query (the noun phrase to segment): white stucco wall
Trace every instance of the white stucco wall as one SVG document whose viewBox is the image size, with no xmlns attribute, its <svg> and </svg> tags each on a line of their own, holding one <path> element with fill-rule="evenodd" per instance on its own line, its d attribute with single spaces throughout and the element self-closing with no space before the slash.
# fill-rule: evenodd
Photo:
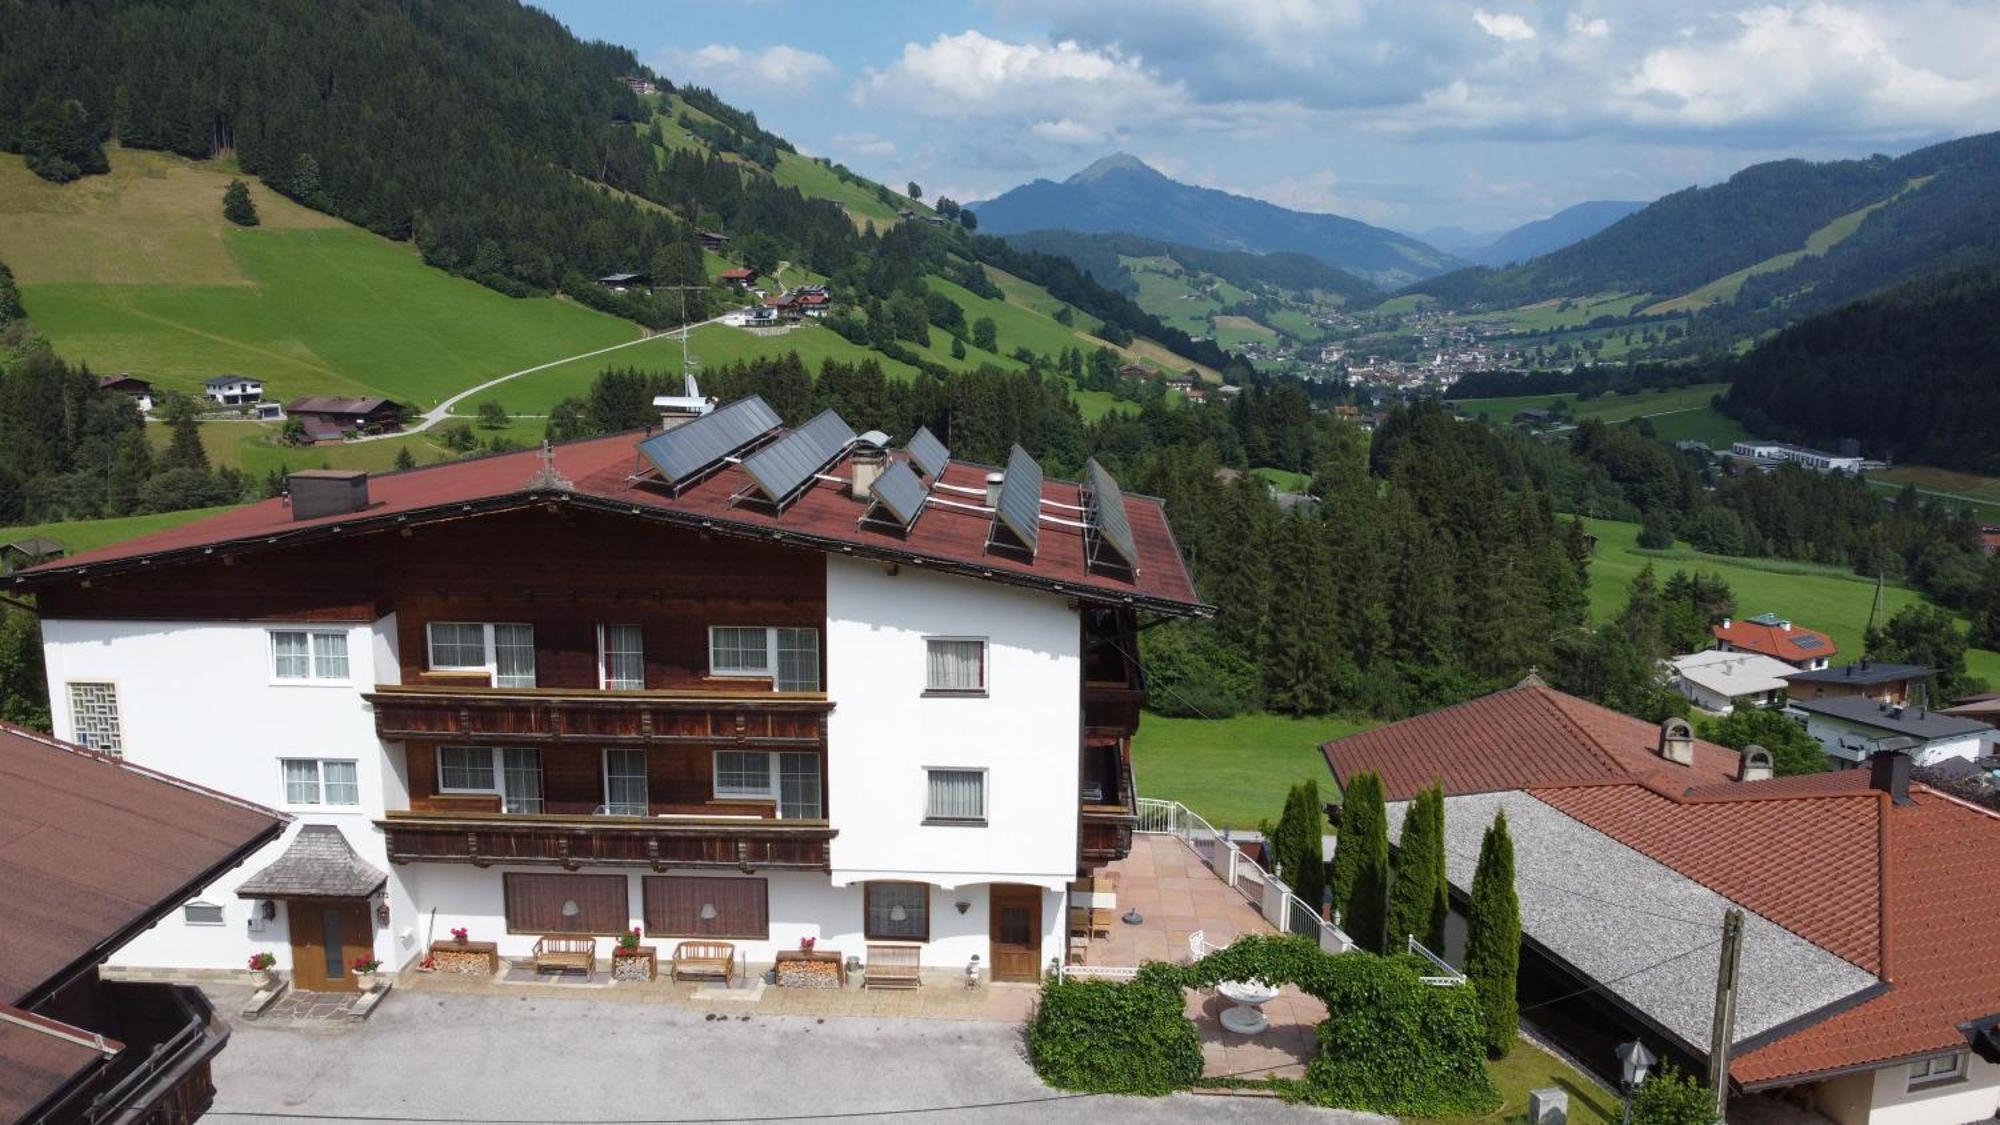
<svg viewBox="0 0 2000 1125">
<path fill-rule="evenodd" d="M 392 932 L 409 913 L 408 898 L 399 899 L 381 834 L 371 822 L 383 812 L 384 756 L 362 693 L 376 683 L 376 668 L 394 666 L 396 641 L 394 616 L 376 622 L 310 626 L 314 630 L 347 632 L 350 678 L 341 685 L 274 683 L 268 625 L 250 623 L 44 620 L 42 629 L 55 735 L 73 740 L 67 684 L 73 680 L 116 683 L 124 754 L 129 761 L 291 814 L 297 822 L 284 836 L 202 891 L 198 899 L 224 907 L 221 926 L 189 924 L 178 910 L 113 955 L 113 965 L 176 968 L 240 968 L 256 950 L 274 953 L 282 970 L 291 967 L 287 914 L 281 904 L 273 921 L 255 920 L 257 903 L 236 898 L 235 887 L 283 853 L 301 824 L 335 824 L 360 857 L 391 874 Z M 337 808 L 287 805 L 279 762 L 282 757 L 355 760 L 361 804 Z M 391 959 L 391 932 L 377 930 L 376 955 Z"/>
<path fill-rule="evenodd" d="M 828 559 L 826 644 L 829 692 L 835 703 L 828 734 L 828 812 L 839 834 L 832 843 L 832 882 L 844 884 L 872 879 L 910 879 L 951 887 L 964 883 L 1015 882 L 1061 891 L 1076 874 L 1080 700 L 1079 615 L 1059 596 L 904 567 L 893 577 L 882 564 L 838 558 Z M 989 641 L 989 695 L 982 698 L 925 698 L 926 636 L 983 637 Z M 988 824 L 982 827 L 925 826 L 926 766 L 987 769 Z"/>
<path fill-rule="evenodd" d="M 1992 1118 L 2000 1106 L 2000 1068 L 1966 1052 L 1967 1080 L 1913 1091 L 1908 1089 L 1909 1066 L 1900 1064 L 1832 1079 L 1815 1085 L 1812 1094 L 1812 1107 L 1841 1125 L 1953 1125 Z"/>
<path fill-rule="evenodd" d="M 1820 743 L 1830 757 L 1852 764 L 1865 764 L 1868 752 L 1842 747 L 1842 741 L 1863 746 L 1879 738 L 1891 737 L 1887 732 L 1846 721 L 1837 717 L 1806 712 L 1806 732 Z M 1980 732 L 1972 732 L 1956 737 L 1932 740 L 1911 754 L 1916 766 L 1930 766 L 1952 757 L 1972 760 L 1982 754 L 1983 740 Z"/>
<path fill-rule="evenodd" d="M 538 935 L 506 933 L 502 874 L 508 871 L 551 872 L 547 867 L 497 867 L 482 869 L 456 864 L 413 864 L 398 870 L 423 907 L 408 945 L 397 935 L 399 962 L 421 953 L 431 941 L 449 940 L 453 927 L 466 927 L 472 940 L 496 942 L 502 956 L 527 957 Z M 767 940 L 729 938 L 748 969 L 759 972 L 773 963 L 775 952 L 800 948 L 800 938 L 815 937 L 817 948 L 865 958 L 862 886 L 833 887 L 825 875 L 805 872 L 757 872 L 753 877 L 767 880 L 769 919 Z M 989 885 L 972 884 L 950 889 L 933 886 L 930 896 L 930 941 L 922 947 L 922 963 L 928 968 L 963 968 L 974 954 L 979 956 L 983 977 L 989 973 Z M 1042 965 L 1062 953 L 1060 894 L 1044 892 L 1042 908 Z M 576 874 L 626 876 L 628 884 L 628 926 L 643 926 L 643 878 L 651 872 L 605 867 L 582 867 Z M 647 934 L 645 941 L 656 946 L 663 968 L 680 936 Z M 599 955 L 608 959 L 615 940 L 608 937 L 598 940 Z M 702 877 L 703 872 L 675 870 L 668 875 Z M 956 910 L 959 900 L 969 904 L 964 915 Z M 719 876 L 742 877 L 734 871 L 713 873 Z"/>
</svg>

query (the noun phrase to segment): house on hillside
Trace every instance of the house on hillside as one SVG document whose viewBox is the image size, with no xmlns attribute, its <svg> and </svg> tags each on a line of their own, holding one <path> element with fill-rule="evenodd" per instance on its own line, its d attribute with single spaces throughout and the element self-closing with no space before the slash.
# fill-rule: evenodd
<svg viewBox="0 0 2000 1125">
<path fill-rule="evenodd" d="M 1906 705 L 1915 702 L 1926 702 L 1934 671 L 1924 666 L 1875 661 L 1865 657 L 1860 661 L 1813 671 L 1793 671 L 1786 675 L 1787 697 L 1793 701 L 1854 696 L 1880 703 Z"/>
<path fill-rule="evenodd" d="M 748 290 L 754 286 L 760 276 L 757 270 L 746 267 L 737 267 L 722 272 L 718 277 L 721 282 L 741 289 Z"/>
<path fill-rule="evenodd" d="M 1512 418 L 1513 423 L 1519 425 L 1540 426 L 1547 425 L 1555 419 L 1555 415 L 1551 410 L 1544 408 L 1530 408 L 1517 411 Z"/>
<path fill-rule="evenodd" d="M 153 386 L 149 381 L 125 374 L 99 376 L 99 390 L 123 394 L 132 398 L 142 413 L 151 413 L 155 404 Z"/>
<path fill-rule="evenodd" d="M 1797 671 L 1791 665 L 1758 653 L 1734 651 L 1707 650 L 1673 658 L 1667 662 L 1671 681 L 1675 689 L 1697 707 L 1712 714 L 1727 715 L 1738 706 L 1764 708 L 1782 704 L 1788 683 L 1784 677 Z"/>
<path fill-rule="evenodd" d="M 419 936 L 463 927 L 507 958 L 526 958 L 541 935 L 584 936 L 607 964 L 613 937 L 640 925 L 665 959 L 679 940 L 719 941 L 738 976 L 759 973 L 806 940 L 859 961 L 864 978 L 916 964 L 938 985 L 962 988 L 967 976 L 1032 983 L 1067 952 L 1069 884 L 1128 852 L 1139 815 L 1129 753 L 1145 694 L 1133 653 L 1141 618 L 1206 616 L 1158 499 L 1124 493 L 1093 462 L 1089 487 L 1050 478 L 1019 448 L 1003 467 L 963 462 L 925 430 L 900 447 L 854 432 L 830 410 L 792 430 L 754 396 L 647 435 L 621 434 L 380 476 L 293 474 L 290 494 L 9 576 L 0 587 L 37 598 L 59 733 L 114 741 L 128 760 L 176 770 L 221 791 L 278 803 L 315 830 L 246 875 L 227 875 L 192 895 L 225 906 L 225 926 L 167 926 L 139 936 L 117 959 L 128 966 L 234 967 L 260 949 L 301 975 L 327 964 L 310 914 L 244 926 L 279 889 L 302 882 L 394 971 L 427 954 Z M 947 500 L 994 489 L 996 508 Z M 313 986 L 353 988 L 337 971 Z"/>
<path fill-rule="evenodd" d="M 201 990 L 191 985 L 114 978 L 100 971 L 119 951 L 158 932 L 213 932 L 209 904 L 186 894 L 228 875 L 282 836 L 288 818 L 272 810 L 11 725 L 0 723 L 0 821 L 12 842 L 0 857 L 0 885 L 7 887 L 7 907 L 0 920 L 0 1086 L 0 1120 L 19 1122 L 193 1122 L 208 1112 L 216 1093 L 211 1067 L 230 1035 Z"/>
<path fill-rule="evenodd" d="M 1825 634 L 1793 623 L 1771 612 L 1746 619 L 1726 619 L 1710 628 L 1720 651 L 1756 653 L 1774 658 L 1802 671 L 1816 671 L 1826 668 L 1837 651 L 1833 641 Z"/>
<path fill-rule="evenodd" d="M 621 293 L 634 289 L 650 292 L 653 281 L 648 274 L 641 272 L 618 272 L 599 277 L 598 282 L 611 291 Z"/>
<path fill-rule="evenodd" d="M 640 77 L 632 76 L 621 79 L 622 83 L 635 94 L 644 95 L 649 95 L 657 92 L 656 86 L 651 80 Z"/>
<path fill-rule="evenodd" d="M 1523 943 L 1517 991 L 1525 1019 L 1601 1077 L 1617 1080 L 1613 1045 L 1633 1039 L 1695 1076 L 1707 1072 L 1721 922 L 1731 908 L 1744 913 L 1734 1039 L 1728 1065 L 1731 1120 L 1794 1120 L 1803 1112 L 1848 1125 L 1940 1125 L 1990 1117 L 2000 1105 L 2000 975 L 1980 969 L 2000 921 L 2000 889 L 1982 874 L 2000 840 L 2000 816 L 1911 782 L 1911 758 L 1890 752 L 1861 769 L 1772 779 L 1767 754 L 1741 754 L 1695 741 L 1675 719 L 1658 728 L 1532 684 L 1328 743 L 1323 754 L 1343 785 L 1364 769 L 1382 774 L 1390 800 L 1390 839 L 1397 839 L 1407 800 L 1436 776 L 1445 788 L 1447 873 L 1453 908 L 1448 960 L 1463 960 L 1462 919 L 1484 830 L 1504 810 L 1513 843 Z"/>
<path fill-rule="evenodd" d="M 218 375 L 204 380 L 204 394 L 218 405 L 229 406 L 253 405 L 262 400 L 264 386 L 262 381 L 239 375 Z"/>
<path fill-rule="evenodd" d="M 1790 708 L 1805 715 L 1807 733 L 1816 739 L 1835 765 L 1844 768 L 1866 764 L 1875 754 L 1891 751 L 1907 754 L 1917 766 L 1929 767 L 1951 758 L 1970 760 L 1983 756 L 1983 747 L 1995 730 L 1988 723 L 1919 706 L 1879 702 L 1861 695 L 1792 700 Z"/>
<path fill-rule="evenodd" d="M 67 550 L 62 543 L 46 537 L 34 536 L 0 543 L 0 574 L 23 569 L 62 557 Z"/>
<path fill-rule="evenodd" d="M 730 240 L 728 236 L 722 233 L 708 230 L 700 230 L 696 234 L 704 250 L 718 253 L 724 250 Z"/>
<path fill-rule="evenodd" d="M 1732 443 L 1731 456 L 1754 464 L 1767 467 L 1782 463 L 1790 463 L 1819 473 L 1836 472 L 1856 474 L 1861 471 L 1863 459 L 1857 454 L 1837 454 L 1809 448 L 1771 441 L 1748 440 Z"/>
<path fill-rule="evenodd" d="M 342 440 L 352 435 L 391 432 L 401 428 L 403 407 L 394 401 L 376 397 L 307 396 L 291 400 L 285 408 L 288 415 L 299 420 L 304 427 L 307 438 L 313 442 Z"/>
<path fill-rule="evenodd" d="M 1154 373 L 1151 369 L 1137 363 L 1128 363 L 1120 366 L 1117 370 L 1118 376 L 1122 378 L 1143 380 L 1151 377 Z"/>
</svg>

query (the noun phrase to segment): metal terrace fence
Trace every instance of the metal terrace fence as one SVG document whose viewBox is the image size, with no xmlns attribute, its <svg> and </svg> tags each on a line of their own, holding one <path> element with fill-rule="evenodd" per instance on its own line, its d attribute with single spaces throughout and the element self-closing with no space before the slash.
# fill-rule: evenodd
<svg viewBox="0 0 2000 1125">
<path fill-rule="evenodd" d="M 1143 798 L 1138 799 L 1139 822 L 1137 832 L 1176 836 L 1200 857 L 1206 866 L 1240 895 L 1278 930 L 1314 939 L 1327 953 L 1345 953 L 1356 945 L 1336 924 L 1325 920 L 1316 907 L 1305 902 L 1210 824 L 1178 801 Z"/>
<path fill-rule="evenodd" d="M 1421 957 L 1435 967 L 1437 973 L 1421 977 L 1423 983 L 1438 986 L 1455 986 L 1467 983 L 1467 977 L 1461 972 L 1415 939 L 1413 935 L 1406 936 L 1406 950 L 1411 954 Z"/>
</svg>

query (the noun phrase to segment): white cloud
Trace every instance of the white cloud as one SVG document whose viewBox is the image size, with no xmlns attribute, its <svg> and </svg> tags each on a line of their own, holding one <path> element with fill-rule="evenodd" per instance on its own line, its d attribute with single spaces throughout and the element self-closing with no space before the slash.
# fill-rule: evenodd
<svg viewBox="0 0 2000 1125">
<path fill-rule="evenodd" d="M 1577 13 L 1570 13 L 1567 25 L 1569 32 L 1573 35 L 1591 39 L 1602 38 L 1610 33 L 1610 23 L 1602 17 L 1587 18 Z"/>
<path fill-rule="evenodd" d="M 1082 147 L 1101 146 L 1108 138 L 1107 132 L 1101 128 L 1068 118 L 1038 121 L 1029 126 L 1030 135 L 1052 143 Z"/>
<path fill-rule="evenodd" d="M 1536 31 L 1523 17 L 1512 13 L 1491 13 L 1483 9 L 1474 9 L 1473 20 L 1486 34 L 1507 42 L 1522 42 L 1536 38 Z"/>
<path fill-rule="evenodd" d="M 894 141 L 869 132 L 837 134 L 831 138 L 833 145 L 839 149 L 861 155 L 875 157 L 892 156 L 898 151 Z"/>
<path fill-rule="evenodd" d="M 687 80 L 725 90 L 744 89 L 748 84 L 794 91 L 803 90 L 836 77 L 840 72 L 838 66 L 824 55 L 782 44 L 751 50 L 724 44 L 710 44 L 691 51 L 671 50 L 661 53 L 662 65 L 670 78 Z"/>
<path fill-rule="evenodd" d="M 1077 125 L 1116 119 L 1117 115 L 1139 113 L 1151 118 L 1172 111 L 1187 100 L 1183 91 L 1151 74 L 1138 57 L 1126 55 L 1117 48 L 1088 49 L 1069 39 L 1046 45 L 995 39 L 973 29 L 957 35 L 940 35 L 930 43 L 906 43 L 898 60 L 882 70 L 869 72 L 853 91 L 857 103 L 899 107 L 930 117 L 1022 116 Z"/>
</svg>

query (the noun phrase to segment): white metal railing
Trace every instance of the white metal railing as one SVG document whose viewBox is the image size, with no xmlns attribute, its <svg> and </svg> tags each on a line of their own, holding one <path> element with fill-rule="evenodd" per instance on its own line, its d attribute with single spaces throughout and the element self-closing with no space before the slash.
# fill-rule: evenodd
<svg viewBox="0 0 2000 1125">
<path fill-rule="evenodd" d="M 1346 953 L 1356 944 L 1333 923 L 1325 920 L 1315 906 L 1304 901 L 1200 816 L 1176 800 L 1138 798 L 1139 821 L 1137 832 L 1175 836 L 1190 848 L 1216 876 L 1237 891 L 1279 931 L 1313 938 L 1326 953 Z"/>
<path fill-rule="evenodd" d="M 1136 966 L 1103 966 L 1058 964 L 1057 971 L 1058 979 L 1129 981 L 1135 978 L 1140 969 Z"/>
<path fill-rule="evenodd" d="M 1467 984 L 1467 978 L 1465 974 L 1434 953 L 1412 935 L 1407 935 L 1406 940 L 1406 950 L 1411 954 L 1419 956 L 1427 961 L 1439 970 L 1438 974 L 1421 977 L 1423 983 L 1438 986 L 1453 986 Z"/>
</svg>

